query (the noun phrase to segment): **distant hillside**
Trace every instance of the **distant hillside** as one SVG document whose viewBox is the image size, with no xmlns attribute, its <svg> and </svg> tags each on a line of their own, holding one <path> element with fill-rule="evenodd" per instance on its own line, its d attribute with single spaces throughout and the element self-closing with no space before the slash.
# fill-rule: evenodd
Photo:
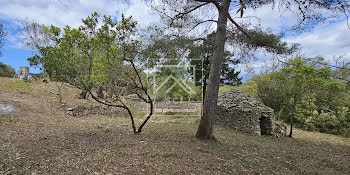
<svg viewBox="0 0 350 175">
<path fill-rule="evenodd" d="M 0 63 L 0 77 L 14 77 L 15 73 L 16 73 L 14 68 L 12 68 L 12 67 L 1 62 Z"/>
</svg>

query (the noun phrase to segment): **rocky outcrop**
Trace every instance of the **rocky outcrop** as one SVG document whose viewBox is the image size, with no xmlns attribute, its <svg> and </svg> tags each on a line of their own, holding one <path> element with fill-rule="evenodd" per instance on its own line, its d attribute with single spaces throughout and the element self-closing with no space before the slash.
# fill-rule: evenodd
<svg viewBox="0 0 350 175">
<path fill-rule="evenodd" d="M 284 135 L 283 127 L 275 121 L 274 116 L 274 111 L 270 108 L 261 103 L 251 96 L 240 91 L 235 89 L 230 90 L 232 91 L 225 92 L 219 96 L 218 101 L 217 123 L 221 125 L 227 126 L 241 132 L 250 133 L 254 133 L 260 135 Z"/>
</svg>

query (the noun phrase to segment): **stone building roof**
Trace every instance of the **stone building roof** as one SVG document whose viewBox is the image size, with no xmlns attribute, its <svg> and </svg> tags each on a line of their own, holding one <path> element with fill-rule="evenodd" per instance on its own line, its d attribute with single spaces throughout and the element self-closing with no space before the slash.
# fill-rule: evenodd
<svg viewBox="0 0 350 175">
<path fill-rule="evenodd" d="M 273 113 L 273 109 L 268 107 L 261 102 L 257 100 L 253 97 L 248 94 L 245 93 L 236 89 L 231 90 L 223 93 L 219 96 L 218 101 L 218 106 L 220 106 L 223 108 L 228 108 L 232 109 L 233 108 L 238 110 L 249 111 L 254 111 L 260 113 Z"/>
</svg>

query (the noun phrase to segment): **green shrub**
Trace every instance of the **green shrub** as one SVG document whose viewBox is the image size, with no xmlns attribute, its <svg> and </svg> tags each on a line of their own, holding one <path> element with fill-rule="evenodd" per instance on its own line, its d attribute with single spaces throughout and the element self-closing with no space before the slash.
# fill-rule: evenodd
<svg viewBox="0 0 350 175">
<path fill-rule="evenodd" d="M 318 115 L 319 116 L 311 117 L 308 121 L 307 125 L 314 126 L 318 131 L 327 133 L 336 134 L 340 134 L 340 132 L 339 131 L 341 122 L 340 121 L 337 117 L 337 116 L 330 112 L 323 112 Z"/>
</svg>

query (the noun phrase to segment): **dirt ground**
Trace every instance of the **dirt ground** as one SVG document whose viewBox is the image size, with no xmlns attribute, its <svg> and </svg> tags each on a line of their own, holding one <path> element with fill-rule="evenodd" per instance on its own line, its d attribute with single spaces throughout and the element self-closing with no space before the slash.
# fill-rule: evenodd
<svg viewBox="0 0 350 175">
<path fill-rule="evenodd" d="M 98 105 L 92 100 L 82 100 L 77 98 L 79 90 L 64 85 L 63 92 L 65 105 L 58 104 L 57 90 L 54 83 L 44 83 L 39 81 L 30 83 L 26 83 L 20 80 L 0 78 L 0 101 L 6 101 L 15 104 L 16 112 L 12 114 L 0 115 L 0 174 L 334 174 L 350 174 L 350 139 L 343 138 L 332 135 L 295 129 L 294 138 L 281 138 L 244 134 L 220 127 L 214 128 L 218 142 L 198 140 L 194 136 L 199 121 L 199 117 L 181 117 L 173 116 L 153 117 L 143 130 L 143 133 L 136 135 L 132 133 L 129 118 L 123 113 L 112 115 L 71 116 L 66 114 L 66 109 L 80 105 L 89 106 Z M 142 120 L 141 114 L 135 113 L 138 125 Z"/>
</svg>

